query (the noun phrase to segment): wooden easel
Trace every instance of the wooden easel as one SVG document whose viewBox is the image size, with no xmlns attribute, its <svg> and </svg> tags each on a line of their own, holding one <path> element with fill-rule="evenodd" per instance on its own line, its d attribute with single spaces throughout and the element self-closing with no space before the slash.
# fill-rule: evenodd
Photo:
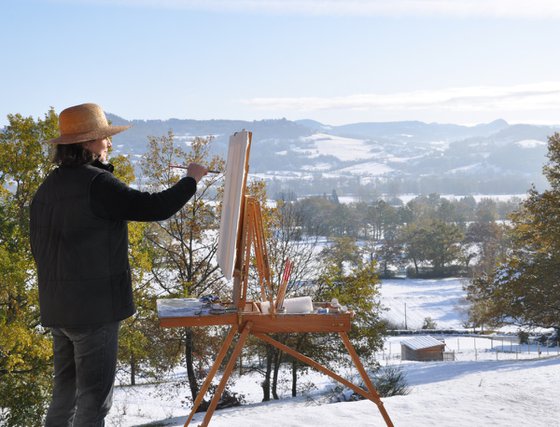
<svg viewBox="0 0 560 427">
<path fill-rule="evenodd" d="M 242 349 L 249 335 L 253 336 L 269 344 L 329 376 L 350 389 L 376 404 L 387 426 L 394 426 L 379 396 L 348 337 L 347 333 L 351 327 L 352 312 L 293 314 L 286 314 L 278 312 L 279 305 L 283 299 L 287 282 L 283 280 L 276 298 L 273 294 L 270 271 L 265 242 L 260 204 L 255 198 L 245 195 L 246 181 L 243 187 L 240 221 L 235 257 L 233 305 L 237 307 L 237 312 L 230 313 L 180 317 L 160 317 L 160 325 L 166 327 L 183 327 L 221 325 L 231 325 L 228 333 L 216 358 L 195 400 L 190 414 L 184 425 L 188 426 L 200 405 L 214 378 L 232 345 L 235 335 L 239 336 L 224 370 L 222 377 L 208 408 L 201 426 L 207 427 L 216 408 Z M 270 337 L 269 333 L 291 333 L 315 332 L 320 333 L 338 333 L 367 389 L 359 387 L 308 357 Z M 252 248 L 254 255 L 254 261 L 258 274 L 262 301 L 270 302 L 268 313 L 263 313 L 255 302 L 246 301 Z M 248 151 L 245 166 L 248 167 Z"/>
</svg>

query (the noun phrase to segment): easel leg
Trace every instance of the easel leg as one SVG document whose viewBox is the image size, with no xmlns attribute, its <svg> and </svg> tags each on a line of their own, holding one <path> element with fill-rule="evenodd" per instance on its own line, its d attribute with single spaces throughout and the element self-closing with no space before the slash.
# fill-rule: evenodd
<svg viewBox="0 0 560 427">
<path fill-rule="evenodd" d="M 366 391 L 321 365 L 312 359 L 275 340 L 267 335 L 262 333 L 255 333 L 254 336 L 274 346 L 284 352 L 324 373 L 362 396 L 376 404 L 388 427 L 394 427 L 394 426 L 376 390 L 370 380 L 346 334 L 341 332 L 341 336 L 346 347 L 351 356 L 353 361 L 361 375 L 369 391 Z"/>
<path fill-rule="evenodd" d="M 222 345 L 220 350 L 215 360 L 213 365 L 206 378 L 194 402 L 193 407 L 189 416 L 187 420 L 184 425 L 184 427 L 187 427 L 190 423 L 197 410 L 202 402 L 205 395 L 226 354 L 230 346 L 237 331 L 237 326 L 232 326 Z"/>
<path fill-rule="evenodd" d="M 251 328 L 251 321 L 245 325 L 245 326 L 242 332 L 231 356 L 226 367 L 220 382 L 216 390 L 213 398 L 208 409 L 207 409 L 205 417 L 200 427 L 207 427 L 220 399 L 233 369 L 236 361 L 243 347 Z"/>
<path fill-rule="evenodd" d="M 373 401 L 378 407 L 388 427 L 393 427 L 393 424 L 384 406 L 378 393 L 370 379 L 358 356 L 347 335 L 345 332 L 339 332 L 340 335 L 344 344 L 363 380 L 366 386 L 370 393 L 374 397 Z"/>
</svg>

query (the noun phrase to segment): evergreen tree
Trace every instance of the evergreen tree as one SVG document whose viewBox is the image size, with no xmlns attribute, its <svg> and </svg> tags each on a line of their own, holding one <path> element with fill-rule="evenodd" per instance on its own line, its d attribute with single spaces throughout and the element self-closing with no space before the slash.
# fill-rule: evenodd
<svg viewBox="0 0 560 427">
<path fill-rule="evenodd" d="M 476 324 L 512 324 L 529 326 L 560 327 L 560 247 L 560 171 L 560 134 L 556 133 L 548 140 L 548 163 L 543 167 L 543 172 L 550 185 L 549 189 L 539 194 L 534 188 L 530 190 L 527 198 L 511 217 L 512 224 L 510 232 L 511 248 L 501 263 L 492 272 L 483 274 L 476 278 L 467 286 L 468 298 L 472 305 L 471 320 Z"/>
</svg>

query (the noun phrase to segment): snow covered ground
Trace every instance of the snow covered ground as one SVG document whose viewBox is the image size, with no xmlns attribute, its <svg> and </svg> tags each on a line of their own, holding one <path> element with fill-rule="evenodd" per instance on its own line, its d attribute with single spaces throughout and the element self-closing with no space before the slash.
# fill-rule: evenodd
<svg viewBox="0 0 560 427">
<path fill-rule="evenodd" d="M 362 139 L 348 138 L 336 136 L 321 133 L 317 133 L 307 137 L 302 138 L 302 140 L 310 143 L 310 147 L 294 149 L 296 151 L 309 153 L 311 158 L 321 155 L 328 155 L 336 157 L 344 161 L 350 161 L 360 159 L 368 159 L 373 157 L 372 146 Z"/>
<path fill-rule="evenodd" d="M 463 329 L 463 323 L 467 318 L 466 314 L 467 304 L 464 298 L 463 279 L 453 278 L 449 279 L 431 280 L 409 279 L 404 280 L 398 279 L 383 281 L 381 290 L 382 296 L 382 302 L 389 310 L 382 316 L 401 329 L 417 329 L 422 327 L 425 318 L 429 317 L 436 323 L 438 328 Z"/>
<path fill-rule="evenodd" d="M 443 362 L 412 362 L 400 360 L 400 342 L 411 337 L 395 336 L 387 338 L 383 351 L 375 354 L 382 365 L 396 365 L 402 369 L 410 387 L 410 394 L 384 398 L 383 403 L 396 427 L 431 427 L 435 425 L 447 427 L 500 426 L 560 427 L 560 400 L 558 396 L 558 382 L 560 378 L 560 348 L 521 345 L 509 337 L 500 335 L 489 337 L 449 335 L 435 337 L 445 340 L 446 350 L 455 354 L 455 361 Z M 299 398 L 289 398 L 288 382 L 280 391 L 282 400 L 262 404 L 261 379 L 257 374 L 235 376 L 232 390 L 245 395 L 246 405 L 215 412 L 210 425 L 217 427 L 238 427 L 271 425 L 281 427 L 312 426 L 345 426 L 360 427 L 385 425 L 376 405 L 369 401 L 329 403 L 333 381 L 321 374 L 311 371 L 299 381 L 315 385 Z M 386 314 L 396 321 L 404 318 L 404 304 L 406 301 L 408 328 L 414 327 L 426 317 L 431 317 L 440 328 L 463 328 L 463 299 L 461 279 L 447 279 L 438 281 L 400 280 L 383 281 L 382 300 L 389 309 Z M 186 384 L 178 387 L 171 383 L 116 388 L 113 408 L 107 419 L 107 426 L 182 426 L 190 411 L 183 401 L 189 393 Z M 196 426 L 202 421 L 204 414 L 197 414 L 190 425 Z M 184 379 L 184 373 L 178 371 L 177 376 Z M 352 372 L 340 372 L 344 377 Z"/>
</svg>

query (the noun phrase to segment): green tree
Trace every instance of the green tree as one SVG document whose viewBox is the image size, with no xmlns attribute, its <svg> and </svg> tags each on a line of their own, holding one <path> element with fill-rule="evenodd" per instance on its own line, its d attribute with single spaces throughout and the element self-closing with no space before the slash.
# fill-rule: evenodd
<svg viewBox="0 0 560 427">
<path fill-rule="evenodd" d="M 405 258 L 413 262 L 416 276 L 419 275 L 420 264 L 427 259 L 427 255 L 424 249 L 425 231 L 416 223 L 409 223 L 400 230 L 400 239 L 404 244 L 404 254 Z"/>
<path fill-rule="evenodd" d="M 57 136 L 58 124 L 56 115 L 52 109 L 42 118 L 35 119 L 17 114 L 8 116 L 9 125 L 0 132 L 0 270 L 3 274 L 0 289 L 0 424 L 8 426 L 40 426 L 50 395 L 52 369 L 51 365 L 52 351 L 50 338 L 39 324 L 38 296 L 34 263 L 29 244 L 29 205 L 38 187 L 52 166 L 49 157 L 48 147 L 43 141 Z"/>
<path fill-rule="evenodd" d="M 375 204 L 369 207 L 367 214 L 367 218 L 372 228 L 372 237 L 375 241 L 383 239 L 386 233 L 394 231 L 401 223 L 401 219 L 398 210 L 383 200 L 378 200 Z"/>
<path fill-rule="evenodd" d="M 479 261 L 473 267 L 473 272 L 475 276 L 480 275 L 484 272 L 491 272 L 495 267 L 498 260 L 502 259 L 507 249 L 507 240 L 504 234 L 504 226 L 492 221 L 487 222 L 479 221 L 475 221 L 468 225 L 463 244 L 463 254 L 467 268 L 469 260 L 474 258 Z"/>
<path fill-rule="evenodd" d="M 349 336 L 353 339 L 358 354 L 369 359 L 375 350 L 381 347 L 384 329 L 380 319 L 382 308 L 379 299 L 380 292 L 379 288 L 380 282 L 376 272 L 377 266 L 374 260 L 364 260 L 362 256 L 355 257 L 361 252 L 355 242 L 349 242 L 345 240 L 338 240 L 333 243 L 334 247 L 327 251 L 323 252 L 322 260 L 323 270 L 319 278 L 320 285 L 314 297 L 316 301 L 329 301 L 333 298 L 337 298 L 340 304 L 346 306 L 356 313 Z"/>
<path fill-rule="evenodd" d="M 432 265 L 435 271 L 441 271 L 450 263 L 458 259 L 460 247 L 460 243 L 463 238 L 463 234 L 457 225 L 436 220 L 428 223 L 427 234 L 427 259 Z"/>
<path fill-rule="evenodd" d="M 383 277 L 389 277 L 393 274 L 389 267 L 394 266 L 399 267 L 402 263 L 403 247 L 402 242 L 399 237 L 399 230 L 396 223 L 390 223 L 385 228 L 380 246 L 374 245 L 378 248 L 372 248 L 375 255 L 372 254 L 371 259 L 376 259 L 380 266 L 380 271 Z"/>
<path fill-rule="evenodd" d="M 527 198 L 511 217 L 511 248 L 501 263 L 491 273 L 484 273 L 477 277 L 467 286 L 468 298 L 472 305 L 471 320 L 476 324 L 512 324 L 528 326 L 560 327 L 560 241 L 560 154 L 560 134 L 556 133 L 548 139 L 548 161 L 543 168 L 543 172 L 550 185 L 549 189 L 539 194 L 534 188 L 529 191 Z"/>
<path fill-rule="evenodd" d="M 333 244 L 326 247 L 322 250 L 322 257 L 335 265 L 338 271 L 343 271 L 346 264 L 355 265 L 359 265 L 361 255 L 357 248 L 355 239 L 348 237 L 341 237 L 333 239 Z"/>
<path fill-rule="evenodd" d="M 416 275 L 419 273 L 419 263 L 423 261 L 430 263 L 435 274 L 443 274 L 446 266 L 460 258 L 460 243 L 463 237 L 460 227 L 452 223 L 447 223 L 437 219 L 422 220 L 417 223 L 408 224 L 402 231 L 402 241 L 405 242 L 405 253 L 408 258 L 412 260 L 415 266 Z"/>
<path fill-rule="evenodd" d="M 300 213 L 300 219 L 303 230 L 307 235 L 331 236 L 333 230 L 332 217 L 332 213 L 336 207 L 333 202 L 323 197 L 308 197 L 296 203 L 296 208 Z"/>
</svg>

